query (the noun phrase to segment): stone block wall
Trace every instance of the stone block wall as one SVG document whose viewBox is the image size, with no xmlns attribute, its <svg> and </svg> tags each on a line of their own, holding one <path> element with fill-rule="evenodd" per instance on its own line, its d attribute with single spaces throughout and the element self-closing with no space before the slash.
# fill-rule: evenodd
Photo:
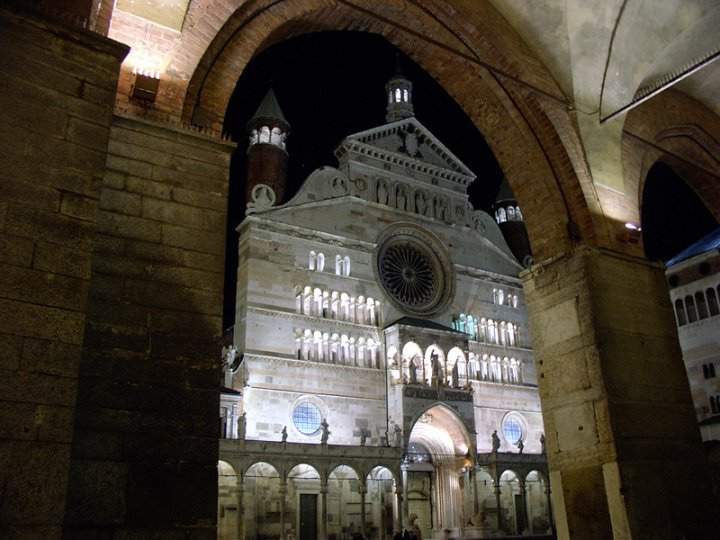
<svg viewBox="0 0 720 540">
<path fill-rule="evenodd" d="M 655 264 L 586 247 L 546 265 L 534 267 L 524 275 L 548 445 L 548 456 L 559 537 L 608 538 L 642 537 L 653 538 L 711 538 L 705 534 L 717 530 L 708 472 L 694 417 L 663 271 Z"/>
<path fill-rule="evenodd" d="M 219 368 L 227 186 L 230 155 L 233 145 L 174 128 L 116 116 L 113 121 L 100 200 L 84 345 L 82 354 L 66 524 L 67 538 L 84 537 L 101 529 L 121 531 L 125 538 L 145 537 L 151 531 L 164 537 L 192 533 L 192 538 L 213 538 L 217 491 Z"/>
<path fill-rule="evenodd" d="M 0 152 L 0 487 L 0 537 L 26 539 L 59 537 L 63 518 L 73 430 L 74 409 L 91 271 L 91 256 L 119 63 L 127 52 L 127 47 L 78 28 L 41 19 L 32 12 L 6 6 L 0 9 L 0 80 L 0 108 L 3 112 Z"/>
</svg>

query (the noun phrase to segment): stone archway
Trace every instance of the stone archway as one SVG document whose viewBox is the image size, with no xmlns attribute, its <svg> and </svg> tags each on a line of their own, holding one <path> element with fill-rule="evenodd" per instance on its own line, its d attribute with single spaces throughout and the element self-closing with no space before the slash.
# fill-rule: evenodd
<svg viewBox="0 0 720 540">
<path fill-rule="evenodd" d="M 410 455 L 407 467 L 407 481 L 405 487 L 406 492 L 429 493 L 430 515 L 430 524 L 425 517 L 422 529 L 425 535 L 429 529 L 437 532 L 447 528 L 457 534 L 464 523 L 464 504 L 462 492 L 458 481 L 459 471 L 470 463 L 473 452 L 472 438 L 461 418 L 454 411 L 442 404 L 436 404 L 423 411 L 413 424 L 409 438 L 409 447 L 420 449 L 428 454 Z M 426 488 L 420 489 L 420 484 L 424 485 L 426 479 L 430 482 Z"/>
</svg>

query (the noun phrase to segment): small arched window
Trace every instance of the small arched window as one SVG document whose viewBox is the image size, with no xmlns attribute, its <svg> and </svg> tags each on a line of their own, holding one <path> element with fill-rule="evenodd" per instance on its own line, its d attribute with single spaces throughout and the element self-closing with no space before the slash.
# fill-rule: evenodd
<svg viewBox="0 0 720 540">
<path fill-rule="evenodd" d="M 509 206 L 507 209 L 507 215 L 508 221 L 514 221 L 515 219 L 515 209 L 513 206 Z"/>
<path fill-rule="evenodd" d="M 270 129 L 268 126 L 264 126 L 260 128 L 260 133 L 259 142 L 262 143 L 270 143 Z"/>
<path fill-rule="evenodd" d="M 695 297 L 699 318 L 701 320 L 708 317 L 707 306 L 704 293 L 701 291 L 695 292 Z"/>
<path fill-rule="evenodd" d="M 498 304 L 501 305 L 504 303 L 504 291 L 502 290 L 498 290 Z"/>
<path fill-rule="evenodd" d="M 515 210 L 515 216 L 517 221 L 523 221 L 523 216 L 519 207 L 516 207 Z"/>
<path fill-rule="evenodd" d="M 501 208 L 499 209 L 498 210 L 497 219 L 498 223 L 502 223 L 506 221 L 507 220 L 505 208 Z"/>
<path fill-rule="evenodd" d="M 719 309 L 717 297 L 714 288 L 707 288 L 706 292 L 708 307 L 710 316 L 714 316 L 720 314 L 720 309 Z"/>
<path fill-rule="evenodd" d="M 703 374 L 705 379 L 711 378 L 710 377 L 709 371 L 709 367 L 707 364 L 703 364 L 702 369 L 703 367 Z"/>
<path fill-rule="evenodd" d="M 714 396 L 711 396 L 709 399 L 711 412 L 714 414 L 718 412 L 717 409 L 716 400 Z"/>
<path fill-rule="evenodd" d="M 315 251 L 310 251 L 309 254 L 309 269 L 311 270 L 315 270 L 317 256 Z"/>
<path fill-rule="evenodd" d="M 709 378 L 713 378 L 716 377 L 716 373 L 714 363 L 711 362 L 708 366 L 709 370 Z"/>
<path fill-rule="evenodd" d="M 683 326 L 687 324 L 687 321 L 685 309 L 683 301 L 680 299 L 675 300 L 675 308 L 678 326 Z"/>
<path fill-rule="evenodd" d="M 343 266 L 343 261 L 341 256 L 340 255 L 336 255 L 335 262 L 335 271 L 336 275 L 343 275 L 342 264 Z"/>
<path fill-rule="evenodd" d="M 397 102 L 401 102 L 402 98 L 401 88 L 400 90 L 399 88 L 395 90 L 395 101 Z"/>
<path fill-rule="evenodd" d="M 350 260 L 349 256 L 345 256 L 343 260 L 343 275 L 347 277 L 350 276 Z"/>
<path fill-rule="evenodd" d="M 690 295 L 685 296 L 685 305 L 689 324 L 690 323 L 696 322 L 698 319 L 694 301 L 693 297 Z"/>
<path fill-rule="evenodd" d="M 322 272 L 324 269 L 325 259 L 325 255 L 322 253 L 318 253 L 317 258 L 317 262 L 316 266 L 317 270 L 318 271 Z"/>
</svg>

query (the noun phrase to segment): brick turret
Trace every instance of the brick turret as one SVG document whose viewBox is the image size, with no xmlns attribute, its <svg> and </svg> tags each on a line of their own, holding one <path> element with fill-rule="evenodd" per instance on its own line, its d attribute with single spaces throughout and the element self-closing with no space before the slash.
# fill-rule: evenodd
<svg viewBox="0 0 720 540">
<path fill-rule="evenodd" d="M 286 148 L 286 139 L 290 131 L 290 126 L 282 112 L 272 89 L 270 89 L 264 98 L 253 117 L 247 124 L 249 139 L 247 170 L 247 185 L 245 195 L 245 203 L 252 202 L 251 194 L 254 187 L 259 184 L 264 184 L 272 188 L 276 196 L 276 205 L 284 202 L 285 191 L 287 176 L 287 166 L 288 154 Z"/>
</svg>

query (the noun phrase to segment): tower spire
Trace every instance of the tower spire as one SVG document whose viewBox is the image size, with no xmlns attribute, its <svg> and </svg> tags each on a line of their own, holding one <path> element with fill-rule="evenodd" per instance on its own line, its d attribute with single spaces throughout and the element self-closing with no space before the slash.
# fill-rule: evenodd
<svg viewBox="0 0 720 540">
<path fill-rule="evenodd" d="M 412 83 L 404 75 L 401 70 L 400 61 L 400 55 L 396 53 L 396 73 L 388 82 L 385 87 L 388 98 L 386 120 L 392 122 L 415 116 L 412 101 Z"/>
</svg>

